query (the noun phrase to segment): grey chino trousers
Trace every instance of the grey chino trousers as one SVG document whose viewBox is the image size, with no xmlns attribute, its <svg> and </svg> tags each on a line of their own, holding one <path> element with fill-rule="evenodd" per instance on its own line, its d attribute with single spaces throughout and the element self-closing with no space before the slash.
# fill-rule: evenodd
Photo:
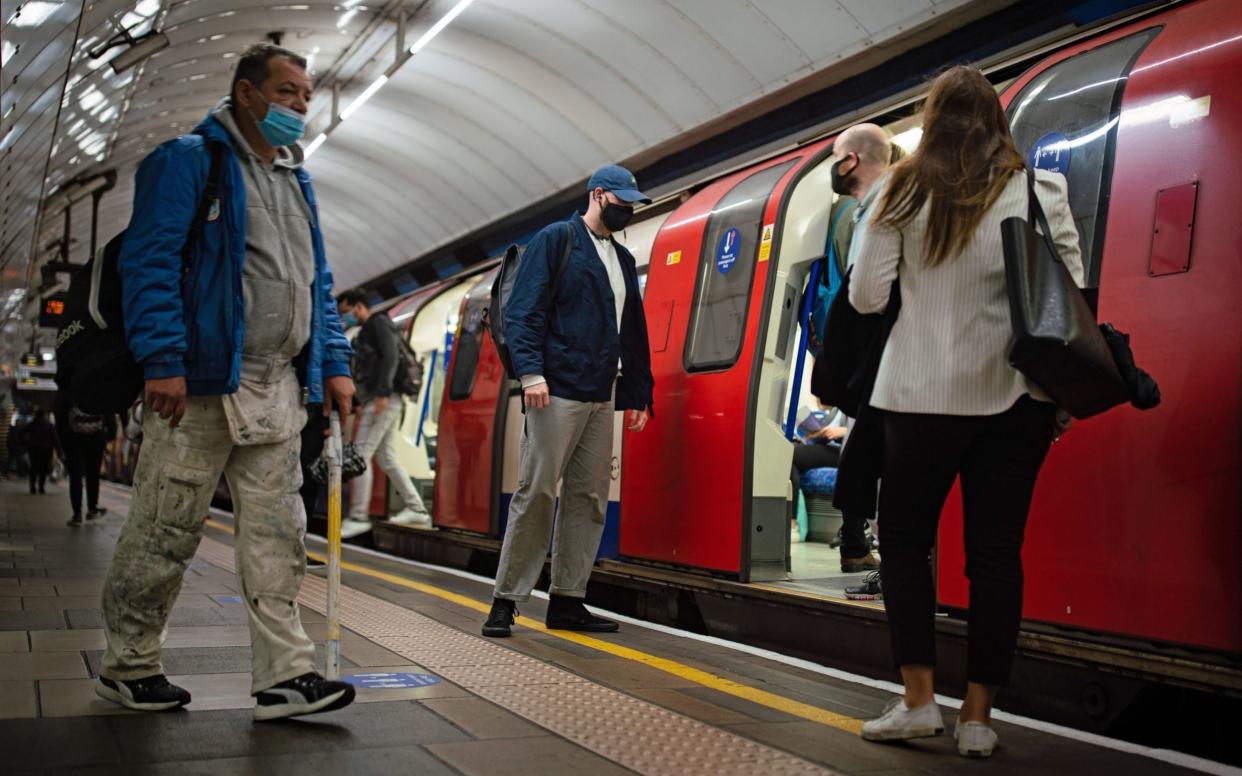
<svg viewBox="0 0 1242 776">
<path fill-rule="evenodd" d="M 587 584 L 604 528 L 613 451 L 614 402 L 580 402 L 553 396 L 547 408 L 527 409 L 520 446 L 518 488 L 511 501 L 496 581 L 494 597 L 522 602 L 528 600 L 542 570 L 551 537 L 552 545 L 552 572 L 550 594 L 585 598 Z M 559 511 L 556 506 L 558 480 L 563 482 Z"/>
</svg>

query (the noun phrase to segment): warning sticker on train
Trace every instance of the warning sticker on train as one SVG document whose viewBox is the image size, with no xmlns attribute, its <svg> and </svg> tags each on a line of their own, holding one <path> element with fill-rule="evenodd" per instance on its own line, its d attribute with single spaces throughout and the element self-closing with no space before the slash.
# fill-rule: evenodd
<svg viewBox="0 0 1242 776">
<path fill-rule="evenodd" d="M 1065 175 L 1068 173 L 1072 154 L 1072 150 L 1066 136 L 1058 132 L 1051 132 L 1041 137 L 1032 147 L 1028 157 L 1028 163 L 1034 168 L 1047 170 Z"/>
<path fill-rule="evenodd" d="M 666 265 L 669 266 L 681 263 L 682 251 L 678 250 L 668 253 L 666 260 Z"/>
<path fill-rule="evenodd" d="M 767 261 L 770 255 L 774 229 L 774 224 L 768 224 L 763 227 L 758 257 L 759 262 Z"/>
<path fill-rule="evenodd" d="M 716 253 L 715 262 L 718 271 L 722 274 L 727 274 L 732 268 L 736 261 L 740 248 L 740 231 L 735 227 L 727 230 L 721 238 Z"/>
</svg>

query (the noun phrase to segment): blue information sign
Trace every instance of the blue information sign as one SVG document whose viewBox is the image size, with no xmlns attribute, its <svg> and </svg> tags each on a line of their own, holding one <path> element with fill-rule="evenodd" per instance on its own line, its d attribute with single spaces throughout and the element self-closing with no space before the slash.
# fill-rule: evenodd
<svg viewBox="0 0 1242 776">
<path fill-rule="evenodd" d="M 735 227 L 725 232 L 721 238 L 716 252 L 715 261 L 718 271 L 723 274 L 727 274 L 732 268 L 738 256 L 740 248 L 740 231 Z"/>
<path fill-rule="evenodd" d="M 219 603 L 226 604 L 240 604 L 244 602 L 241 596 L 223 596 L 215 598 Z"/>
<path fill-rule="evenodd" d="M 442 680 L 435 675 L 404 672 L 393 672 L 391 673 L 375 673 L 355 674 L 342 677 L 344 681 L 355 686 L 368 689 L 395 689 L 424 687 L 437 684 Z"/>
<path fill-rule="evenodd" d="M 1033 168 L 1047 170 L 1067 176 L 1071 160 L 1072 150 L 1066 136 L 1058 132 L 1051 132 L 1040 138 L 1032 147 L 1028 157 L 1028 162 Z"/>
</svg>

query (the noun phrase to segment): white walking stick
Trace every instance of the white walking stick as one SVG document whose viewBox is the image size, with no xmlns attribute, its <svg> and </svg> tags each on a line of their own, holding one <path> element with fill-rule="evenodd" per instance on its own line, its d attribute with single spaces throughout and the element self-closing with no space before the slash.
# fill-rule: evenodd
<svg viewBox="0 0 1242 776">
<path fill-rule="evenodd" d="M 338 680 L 340 673 L 340 630 L 339 611 L 341 543 L 342 444 L 340 416 L 334 410 L 331 414 L 331 432 L 326 451 L 328 466 L 328 530 L 327 534 L 328 562 L 326 661 L 325 677 L 330 680 Z"/>
</svg>

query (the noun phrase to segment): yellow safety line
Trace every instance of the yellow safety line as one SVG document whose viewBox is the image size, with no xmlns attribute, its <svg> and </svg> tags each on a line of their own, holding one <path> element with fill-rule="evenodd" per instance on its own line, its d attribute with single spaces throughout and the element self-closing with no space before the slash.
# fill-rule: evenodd
<svg viewBox="0 0 1242 776">
<path fill-rule="evenodd" d="M 520 615 L 516 620 L 517 624 L 599 651 L 643 664 L 686 680 L 787 714 L 856 734 L 860 731 L 862 724 L 860 720 L 741 683 L 665 658 L 575 632 L 548 629 L 542 622 Z M 434 596 L 473 610 L 485 613 L 490 612 L 490 604 L 454 592 L 354 563 L 342 560 L 340 568 Z M 206 525 L 233 534 L 233 528 L 208 518 Z M 322 556 L 308 551 L 309 556 L 322 561 Z"/>
</svg>

